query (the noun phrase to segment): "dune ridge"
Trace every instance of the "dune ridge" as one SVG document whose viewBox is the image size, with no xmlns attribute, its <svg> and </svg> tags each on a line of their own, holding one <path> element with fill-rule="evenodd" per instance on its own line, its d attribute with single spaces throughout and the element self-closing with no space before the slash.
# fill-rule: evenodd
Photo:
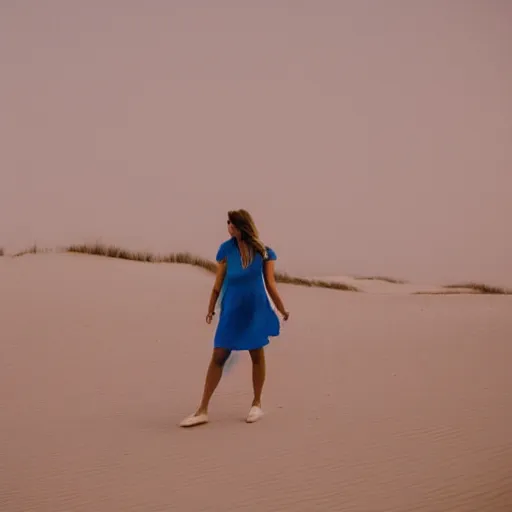
<svg viewBox="0 0 512 512">
<path fill-rule="evenodd" d="M 196 256 L 188 252 L 171 253 L 166 255 L 160 255 L 145 251 L 136 251 L 120 248 L 114 245 L 97 244 L 85 244 L 71 245 L 66 248 L 66 252 L 70 252 L 104 256 L 136 261 L 164 263 L 175 263 L 186 264 L 199 267 L 213 273 L 217 267 L 215 262 L 202 257 Z M 304 278 L 292 276 L 285 273 L 276 272 L 276 281 L 283 283 L 302 286 L 326 288 L 344 291 L 359 291 L 357 287 L 338 282 Z"/>
<path fill-rule="evenodd" d="M 379 288 L 361 287 L 346 281 L 363 282 L 363 281 L 392 285 L 392 287 L 380 289 L 380 292 L 392 293 L 400 287 L 402 291 L 408 291 L 413 295 L 449 295 L 472 294 L 505 295 L 512 295 L 512 289 L 469 281 L 465 283 L 446 284 L 425 289 L 412 285 L 408 280 L 384 276 L 361 276 L 326 278 L 310 278 L 294 276 L 287 273 L 277 271 L 276 276 L 277 282 L 281 283 L 307 287 L 366 293 L 375 291 Z M 185 264 L 200 268 L 214 274 L 216 268 L 216 263 L 209 259 L 186 252 L 169 253 L 164 255 L 147 251 L 139 251 L 127 249 L 116 245 L 97 242 L 91 243 L 73 244 L 59 247 L 56 249 L 42 248 L 34 244 L 25 249 L 12 255 L 12 257 L 19 257 L 29 254 L 47 253 L 56 251 L 100 256 L 125 260 L 152 263 L 166 263 Z M 4 249 L 0 247 L 0 256 L 7 256 Z"/>
<path fill-rule="evenodd" d="M 56 249 L 60 252 L 76 253 L 114 258 L 126 260 L 150 263 L 167 263 L 186 264 L 201 268 L 209 272 L 214 273 L 217 267 L 215 262 L 205 258 L 191 254 L 190 252 L 183 252 L 169 253 L 164 255 L 160 254 L 156 254 L 149 251 L 136 251 L 124 248 L 114 245 L 109 245 L 101 243 L 94 243 L 90 244 L 85 243 L 81 244 L 73 244 Z M 353 285 L 347 284 L 342 282 L 319 279 L 311 279 L 293 276 L 283 272 L 276 272 L 276 281 L 282 283 L 301 286 L 323 288 L 344 291 L 359 292 L 359 288 Z M 15 257 L 20 257 L 27 254 L 34 254 L 42 252 L 51 252 L 53 249 L 43 249 L 34 244 L 28 248 L 13 255 Z"/>
</svg>

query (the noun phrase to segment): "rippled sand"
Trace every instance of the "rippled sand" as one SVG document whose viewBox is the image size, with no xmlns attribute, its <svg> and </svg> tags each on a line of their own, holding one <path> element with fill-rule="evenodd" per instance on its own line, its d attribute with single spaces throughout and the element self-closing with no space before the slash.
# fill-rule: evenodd
<svg viewBox="0 0 512 512">
<path fill-rule="evenodd" d="M 473 295 L 434 296 L 397 293 L 358 293 L 280 286 L 292 317 L 267 350 L 268 377 L 264 398 L 265 418 L 250 426 L 243 421 L 251 402 L 250 363 L 245 353 L 235 360 L 212 401 L 211 423 L 194 429 L 180 429 L 176 424 L 194 409 L 201 393 L 214 328 L 203 321 L 213 277 L 199 269 L 175 265 L 144 264 L 78 255 L 44 254 L 0 259 L 1 310 L 0 375 L 0 511 L 5 512 L 237 511 L 468 512 L 506 512 L 512 509 L 512 297 Z"/>
</svg>

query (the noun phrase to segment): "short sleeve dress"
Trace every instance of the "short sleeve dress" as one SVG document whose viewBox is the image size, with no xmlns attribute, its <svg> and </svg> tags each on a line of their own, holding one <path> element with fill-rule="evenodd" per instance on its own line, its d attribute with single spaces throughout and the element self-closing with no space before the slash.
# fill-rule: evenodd
<svg viewBox="0 0 512 512">
<path fill-rule="evenodd" d="M 230 350 L 252 350 L 260 348 L 269 343 L 269 337 L 279 336 L 280 330 L 280 323 L 277 315 L 271 305 L 265 286 L 263 272 L 264 259 L 260 254 L 256 253 L 251 264 L 247 268 L 243 268 L 241 256 L 236 239 L 233 237 L 220 245 L 215 259 L 219 262 L 225 260 L 227 265 L 224 281 L 219 300 L 220 308 L 220 314 L 214 340 L 214 347 Z M 267 246 L 267 260 L 277 260 L 275 252 Z"/>
</svg>

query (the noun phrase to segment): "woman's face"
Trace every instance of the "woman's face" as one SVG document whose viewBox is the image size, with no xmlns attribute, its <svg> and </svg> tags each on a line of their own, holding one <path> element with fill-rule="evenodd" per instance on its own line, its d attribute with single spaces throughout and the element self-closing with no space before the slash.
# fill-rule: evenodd
<svg viewBox="0 0 512 512">
<path fill-rule="evenodd" d="M 229 219 L 227 220 L 228 232 L 231 235 L 229 236 L 235 237 L 239 235 L 239 230 L 233 225 Z"/>
</svg>

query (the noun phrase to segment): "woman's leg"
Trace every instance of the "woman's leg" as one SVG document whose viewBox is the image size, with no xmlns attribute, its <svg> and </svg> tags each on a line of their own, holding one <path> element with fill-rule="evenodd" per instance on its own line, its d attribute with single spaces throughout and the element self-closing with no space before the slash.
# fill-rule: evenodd
<svg viewBox="0 0 512 512">
<path fill-rule="evenodd" d="M 250 350 L 250 354 L 252 361 L 252 375 L 254 394 L 254 398 L 252 406 L 261 407 L 261 396 L 266 374 L 266 369 L 264 348 L 258 348 L 260 349 Z"/>
<path fill-rule="evenodd" d="M 231 352 L 230 350 L 222 348 L 215 348 L 213 351 L 212 357 L 209 365 L 206 377 L 202 399 L 199 407 L 195 414 L 197 416 L 203 414 L 207 414 L 209 402 L 213 394 L 221 379 L 224 365 L 228 358 Z"/>
</svg>

